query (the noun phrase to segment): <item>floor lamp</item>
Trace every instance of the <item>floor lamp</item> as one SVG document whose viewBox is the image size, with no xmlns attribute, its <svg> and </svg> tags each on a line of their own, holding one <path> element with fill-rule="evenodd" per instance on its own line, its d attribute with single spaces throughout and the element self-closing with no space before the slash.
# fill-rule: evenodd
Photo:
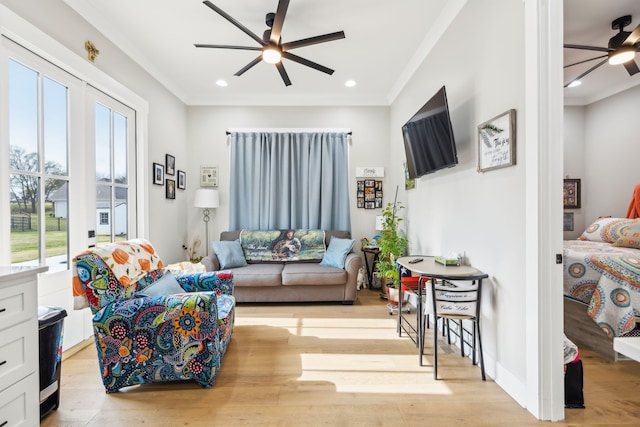
<svg viewBox="0 0 640 427">
<path fill-rule="evenodd" d="M 219 207 L 219 195 L 218 190 L 212 189 L 197 189 L 195 193 L 195 197 L 194 206 L 197 208 L 203 208 L 203 219 L 205 226 L 205 238 L 206 256 L 208 256 L 209 241 L 208 228 L 208 223 L 210 219 L 209 214 L 209 209 Z"/>
</svg>

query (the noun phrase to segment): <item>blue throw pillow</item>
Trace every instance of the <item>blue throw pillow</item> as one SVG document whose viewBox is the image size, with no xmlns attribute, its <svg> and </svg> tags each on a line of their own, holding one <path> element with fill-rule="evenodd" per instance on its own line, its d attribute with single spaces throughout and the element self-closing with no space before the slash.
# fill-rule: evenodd
<svg viewBox="0 0 640 427">
<path fill-rule="evenodd" d="M 186 292 L 179 284 L 175 277 L 170 272 L 166 272 L 162 277 L 143 289 L 135 293 L 136 298 L 144 296 L 150 297 L 168 295 L 172 295 Z"/>
<path fill-rule="evenodd" d="M 326 252 L 320 264 L 322 265 L 340 268 L 344 268 L 346 258 L 356 241 L 352 239 L 345 239 L 334 237 L 332 237 Z"/>
<path fill-rule="evenodd" d="M 220 269 L 225 269 L 238 267 L 242 267 L 247 265 L 241 245 L 238 239 L 233 241 L 217 241 L 211 242 L 211 244 L 220 264 Z"/>
</svg>

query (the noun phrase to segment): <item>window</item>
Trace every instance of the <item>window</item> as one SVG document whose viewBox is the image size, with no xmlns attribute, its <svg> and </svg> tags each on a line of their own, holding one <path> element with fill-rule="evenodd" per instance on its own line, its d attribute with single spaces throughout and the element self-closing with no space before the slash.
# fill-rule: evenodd
<svg viewBox="0 0 640 427">
<path fill-rule="evenodd" d="M 11 217 L 11 263 L 21 265 L 68 265 L 68 192 L 69 176 L 68 172 L 69 120 L 68 108 L 69 90 L 66 85 L 13 59 L 8 59 L 8 96 L 10 213 Z"/>
<path fill-rule="evenodd" d="M 100 212 L 100 219 L 99 224 L 102 225 L 109 225 L 109 213 L 107 212 Z"/>
</svg>

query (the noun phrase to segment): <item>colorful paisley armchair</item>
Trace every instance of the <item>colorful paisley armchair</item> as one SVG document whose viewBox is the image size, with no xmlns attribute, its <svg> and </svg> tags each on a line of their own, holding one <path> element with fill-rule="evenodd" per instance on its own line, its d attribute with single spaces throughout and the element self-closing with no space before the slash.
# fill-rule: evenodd
<svg viewBox="0 0 640 427">
<path fill-rule="evenodd" d="M 115 243 L 88 251 L 73 259 L 73 288 L 75 308 L 90 307 L 99 365 L 106 392 L 111 393 L 123 387 L 147 383 L 186 380 L 193 380 L 207 388 L 212 387 L 231 338 L 234 320 L 233 276 L 229 272 L 171 273 L 164 266 L 151 244 L 143 238 Z"/>
</svg>

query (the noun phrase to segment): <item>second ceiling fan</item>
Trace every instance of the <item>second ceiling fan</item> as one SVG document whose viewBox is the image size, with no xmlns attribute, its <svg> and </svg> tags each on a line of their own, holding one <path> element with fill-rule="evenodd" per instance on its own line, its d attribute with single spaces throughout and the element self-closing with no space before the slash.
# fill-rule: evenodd
<svg viewBox="0 0 640 427">
<path fill-rule="evenodd" d="M 608 61 L 612 65 L 622 64 L 631 76 L 639 72 L 640 69 L 634 60 L 635 54 L 640 51 L 640 24 L 632 32 L 624 31 L 624 27 L 628 26 L 632 21 L 631 15 L 626 15 L 612 21 L 611 26 L 613 30 L 618 30 L 619 33 L 610 38 L 607 47 L 590 46 L 570 44 L 564 44 L 565 48 L 595 51 L 605 53 L 604 55 L 591 58 L 567 65 L 564 68 L 570 67 L 598 59 L 602 60 L 577 77 L 565 84 L 565 88 L 587 75 Z"/>
<path fill-rule="evenodd" d="M 248 46 L 206 44 L 194 44 L 198 48 L 212 48 L 246 50 L 260 51 L 260 55 L 238 71 L 233 75 L 240 76 L 257 64 L 262 61 L 273 63 L 276 67 L 285 85 L 290 87 L 291 81 L 282 63 L 281 58 L 285 58 L 325 73 L 331 75 L 334 70 L 288 52 L 293 49 L 341 39 L 345 38 L 344 32 L 340 31 L 285 43 L 281 43 L 281 33 L 289 4 L 289 0 L 279 0 L 276 13 L 267 13 L 266 18 L 266 24 L 269 28 L 264 32 L 263 37 L 260 37 L 208 0 L 202 2 L 260 44 L 254 47 Z"/>
</svg>

